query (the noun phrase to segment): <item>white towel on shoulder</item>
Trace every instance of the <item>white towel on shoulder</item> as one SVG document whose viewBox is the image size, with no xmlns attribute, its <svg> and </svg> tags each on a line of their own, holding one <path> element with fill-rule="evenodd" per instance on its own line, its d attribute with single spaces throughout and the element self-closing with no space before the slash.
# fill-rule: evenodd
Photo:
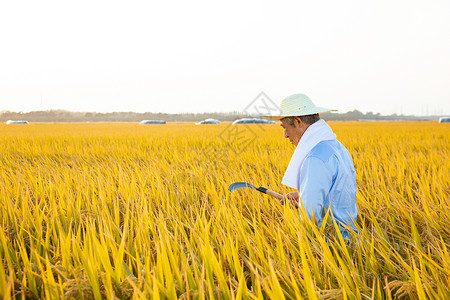
<svg viewBox="0 0 450 300">
<path fill-rule="evenodd" d="M 299 189 L 300 177 L 300 171 L 303 163 L 306 157 L 313 148 L 319 143 L 323 141 L 330 140 L 336 140 L 336 136 L 328 124 L 324 120 L 320 119 L 320 120 L 310 125 L 304 133 L 299 142 L 290 161 L 283 178 L 282 183 L 283 184 L 292 188 Z"/>
</svg>

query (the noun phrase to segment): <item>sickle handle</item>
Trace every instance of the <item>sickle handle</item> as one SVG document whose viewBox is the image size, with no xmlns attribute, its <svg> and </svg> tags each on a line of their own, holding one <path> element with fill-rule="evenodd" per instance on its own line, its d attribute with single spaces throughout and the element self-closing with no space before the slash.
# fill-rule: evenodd
<svg viewBox="0 0 450 300">
<path fill-rule="evenodd" d="M 273 191 L 269 190 L 267 190 L 266 193 L 267 194 L 280 200 L 281 200 L 285 197 L 283 195 Z"/>
<path fill-rule="evenodd" d="M 283 195 L 268 189 L 263 187 L 259 187 L 257 190 L 263 193 L 265 193 L 280 200 L 282 200 L 284 196 Z"/>
</svg>

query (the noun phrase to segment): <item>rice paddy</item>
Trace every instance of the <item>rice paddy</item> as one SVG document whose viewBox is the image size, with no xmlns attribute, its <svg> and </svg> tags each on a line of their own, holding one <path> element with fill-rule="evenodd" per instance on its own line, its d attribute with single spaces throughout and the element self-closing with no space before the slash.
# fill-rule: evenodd
<svg viewBox="0 0 450 300">
<path fill-rule="evenodd" d="M 125 123 L 0 125 L 0 260 L 0 294 L 3 298 L 128 299 L 216 299 L 450 299 L 450 127 L 436 122 L 329 122 L 332 128 L 353 157 L 357 176 L 358 239 L 348 246 L 327 217 L 320 229 L 302 216 L 306 212 L 278 204 L 277 200 L 251 190 L 242 189 L 231 194 L 227 187 L 233 182 L 244 181 L 282 193 L 293 191 L 279 184 L 294 150 L 278 125 L 197 125 L 186 124 L 144 125 Z"/>
</svg>

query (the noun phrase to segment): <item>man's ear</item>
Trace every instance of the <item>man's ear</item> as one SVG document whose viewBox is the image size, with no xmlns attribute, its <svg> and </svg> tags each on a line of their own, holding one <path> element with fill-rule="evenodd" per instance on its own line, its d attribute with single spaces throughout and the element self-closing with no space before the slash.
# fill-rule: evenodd
<svg viewBox="0 0 450 300">
<path fill-rule="evenodd" d="M 294 124 L 297 125 L 299 126 L 297 127 L 301 127 L 302 123 L 303 123 L 299 117 L 295 117 L 294 120 Z"/>
</svg>

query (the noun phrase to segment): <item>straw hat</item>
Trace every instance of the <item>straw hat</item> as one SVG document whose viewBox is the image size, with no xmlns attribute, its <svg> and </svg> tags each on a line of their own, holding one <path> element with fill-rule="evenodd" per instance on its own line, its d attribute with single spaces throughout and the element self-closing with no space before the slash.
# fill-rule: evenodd
<svg viewBox="0 0 450 300">
<path fill-rule="evenodd" d="M 309 97 L 303 94 L 294 94 L 282 100 L 280 110 L 280 115 L 265 116 L 263 117 L 269 118 L 275 120 L 281 120 L 282 118 L 294 116 L 302 116 L 316 114 L 324 113 L 333 111 L 337 111 L 331 109 L 320 107 L 315 106 L 313 102 L 311 101 Z"/>
</svg>

